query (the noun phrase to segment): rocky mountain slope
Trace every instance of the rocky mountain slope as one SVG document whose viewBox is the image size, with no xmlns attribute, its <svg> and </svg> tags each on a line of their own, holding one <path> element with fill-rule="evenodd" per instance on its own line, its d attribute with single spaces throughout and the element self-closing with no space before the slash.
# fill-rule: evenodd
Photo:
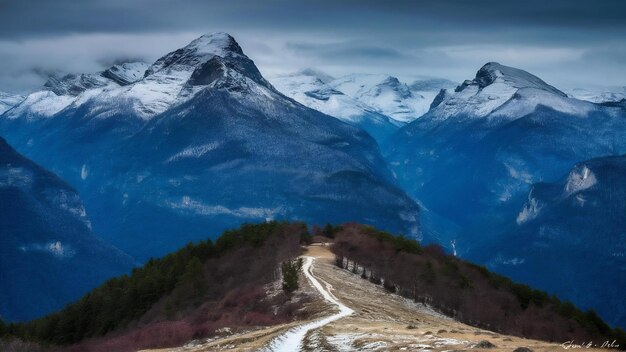
<svg viewBox="0 0 626 352">
<path fill-rule="evenodd" d="M 565 176 L 554 182 L 534 184 L 526 203 L 517 216 L 515 223 L 499 241 L 477 249 L 472 253 L 473 257 L 489 264 L 489 266 L 514 278 L 546 289 L 585 308 L 596 307 L 603 316 L 612 317 L 610 323 L 620 326 L 626 325 L 626 304 L 622 298 L 626 287 L 626 251 L 626 183 L 626 155 L 594 159 L 579 163 Z"/>
<path fill-rule="evenodd" d="M 59 309 L 68 302 L 78 298 L 107 278 L 128 272 L 134 264 L 130 257 L 94 236 L 82 202 L 75 190 L 53 174 L 19 154 L 0 137 L 0 232 L 2 236 L 0 243 L 0 316 L 9 321 L 31 319 Z"/>
</svg>

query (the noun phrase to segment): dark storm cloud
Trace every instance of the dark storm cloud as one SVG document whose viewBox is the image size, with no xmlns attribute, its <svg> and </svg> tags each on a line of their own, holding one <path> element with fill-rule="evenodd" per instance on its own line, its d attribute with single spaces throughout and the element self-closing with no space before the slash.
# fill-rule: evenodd
<svg viewBox="0 0 626 352">
<path fill-rule="evenodd" d="M 331 57 L 337 60 L 358 60 L 367 61 L 390 60 L 396 60 L 409 59 L 413 57 L 395 49 L 377 46 L 372 46 L 363 44 L 346 42 L 325 44 L 303 43 L 298 43 L 288 42 L 285 47 L 299 55 L 309 55 L 321 58 Z"/>
<path fill-rule="evenodd" d="M 227 1 L 119 0 L 56 0 L 52 1 L 34 0 L 1 0 L 0 5 L 0 35 L 8 37 L 35 35 L 48 35 L 72 32 L 115 32 L 194 29 L 226 22 L 246 27 L 267 26 L 280 29 L 292 28 L 321 29 L 348 28 L 363 25 L 373 29 L 421 28 L 434 24 L 441 26 L 484 28 L 496 25 L 501 26 L 537 25 L 550 27 L 557 26 L 570 26 L 578 28 L 624 28 L 626 20 L 626 2 L 619 0 L 589 1 L 573 0 L 538 0 L 516 1 L 488 0 L 478 1 L 462 0 L 450 1 L 436 0 L 420 1 L 404 0 L 394 1 L 360 0 L 282 1 L 276 0 L 256 1 L 234 0 Z"/>
<path fill-rule="evenodd" d="M 130 0 L 0 0 L 0 81 L 0 90 L 21 91 L 33 89 L 42 81 L 33 69 L 48 71 L 92 72 L 124 59 L 143 59 L 150 61 L 205 32 L 226 31 L 232 33 L 265 74 L 269 74 L 313 66 L 337 75 L 359 71 L 401 75 L 428 74 L 459 80 L 472 77 L 476 69 L 487 61 L 496 61 L 525 68 L 556 84 L 581 85 L 593 80 L 602 80 L 612 84 L 625 84 L 626 70 L 622 55 L 626 50 L 626 1 L 537 0 L 517 1 L 424 0 L 420 1 L 336 0 L 304 1 L 268 0 L 264 1 L 246 0 L 212 1 Z"/>
</svg>

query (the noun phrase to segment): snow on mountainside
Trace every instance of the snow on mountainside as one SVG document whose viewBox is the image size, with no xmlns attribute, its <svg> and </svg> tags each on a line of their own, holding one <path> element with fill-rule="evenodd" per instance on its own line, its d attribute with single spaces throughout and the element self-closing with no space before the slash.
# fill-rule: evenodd
<svg viewBox="0 0 626 352">
<path fill-rule="evenodd" d="M 16 152 L 0 137 L 0 232 L 3 236 L 0 245 L 0 315 L 9 321 L 31 319 L 61 308 L 68 302 L 77 298 L 110 276 L 122 274 L 132 267 L 133 263 L 129 257 L 93 236 L 90 224 L 81 200 L 76 192 L 56 176 Z"/>
<path fill-rule="evenodd" d="M 585 114 L 593 109 L 593 105 L 584 103 L 568 98 L 566 94 L 546 83 L 537 77 L 525 71 L 491 62 L 483 66 L 477 73 L 473 80 L 467 80 L 452 91 L 448 89 L 441 91 L 434 100 L 428 113 L 431 119 L 442 120 L 452 117 L 481 118 L 488 117 L 497 121 L 510 120 L 531 112 L 539 105 L 544 105 L 566 113 Z"/>
<path fill-rule="evenodd" d="M 431 101 L 417 91 L 413 91 L 408 85 L 399 81 L 396 77 L 384 75 L 364 74 L 354 74 L 339 78 L 329 83 L 330 87 L 346 94 L 369 106 L 373 107 L 376 111 L 392 118 L 401 123 L 411 122 L 422 115 L 426 112 Z"/>
<path fill-rule="evenodd" d="M 127 85 L 142 78 L 147 68 L 147 64 L 139 62 L 116 64 L 102 72 L 94 74 L 69 74 L 62 77 L 50 77 L 41 90 L 31 93 L 11 110 L 1 117 L 10 119 L 27 116 L 31 118 L 43 118 L 50 117 L 71 106 L 78 106 L 93 98 L 104 96 L 109 92 L 114 91 L 122 86 Z"/>
<path fill-rule="evenodd" d="M 0 115 L 14 106 L 20 103 L 24 98 L 23 96 L 10 94 L 8 93 L 0 92 Z"/>
<path fill-rule="evenodd" d="M 305 106 L 283 95 L 267 82 L 232 37 L 224 33 L 203 36 L 157 60 L 138 81 L 122 86 L 116 82 L 87 89 L 76 96 L 58 95 L 51 91 L 38 92 L 28 97 L 27 102 L 38 102 L 51 95 L 71 101 L 67 106 L 43 119 L 29 113 L 33 107 L 23 102 L 13 115 L 0 117 L 0 129 L 15 146 L 32 158 L 61 175 L 79 189 L 98 233 L 119 247 L 142 259 L 165 253 L 174 247 L 247 221 L 274 219 L 301 219 L 315 223 L 360 221 L 419 238 L 419 206 L 397 187 L 380 153 L 375 140 L 362 130 Z"/>
<path fill-rule="evenodd" d="M 379 112 L 374 108 L 329 86 L 329 82 L 335 79 L 318 71 L 305 70 L 298 73 L 274 77 L 271 81 L 278 90 L 306 106 L 337 118 L 350 124 L 363 128 L 374 137 L 379 140 L 383 139 L 395 131 L 401 123 Z"/>
</svg>

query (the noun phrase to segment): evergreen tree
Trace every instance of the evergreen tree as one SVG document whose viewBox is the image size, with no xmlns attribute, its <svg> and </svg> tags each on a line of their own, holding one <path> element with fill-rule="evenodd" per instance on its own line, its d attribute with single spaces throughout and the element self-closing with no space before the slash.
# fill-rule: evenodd
<svg viewBox="0 0 626 352">
<path fill-rule="evenodd" d="M 287 293 L 291 293 L 300 287 L 299 286 L 298 279 L 301 269 L 303 261 L 302 258 L 300 258 L 294 261 L 287 261 L 282 263 L 283 286 L 283 290 Z"/>
</svg>

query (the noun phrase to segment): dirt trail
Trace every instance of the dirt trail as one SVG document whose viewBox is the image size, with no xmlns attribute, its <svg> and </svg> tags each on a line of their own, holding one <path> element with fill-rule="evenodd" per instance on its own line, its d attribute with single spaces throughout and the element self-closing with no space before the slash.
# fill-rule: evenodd
<svg viewBox="0 0 626 352">
<path fill-rule="evenodd" d="M 175 352 L 194 351 L 368 351 L 512 351 L 520 347 L 526 347 L 536 352 L 565 351 L 560 345 L 499 334 L 466 325 L 444 316 L 425 306 L 386 292 L 382 287 L 373 284 L 348 271 L 334 266 L 332 253 L 325 246 L 309 246 L 305 255 L 313 258 L 306 261 L 305 279 L 301 283 L 302 289 L 317 292 L 320 304 L 325 305 L 325 318 L 271 327 L 266 327 L 176 348 L 158 350 Z M 476 344 L 485 340 L 496 346 L 489 349 L 475 348 Z M 340 315 L 342 307 L 351 310 L 351 314 Z M 289 341 L 283 345 L 276 341 Z"/>
<path fill-rule="evenodd" d="M 340 303 L 329 291 L 333 287 L 326 282 L 324 286 L 311 274 L 311 268 L 314 258 L 309 256 L 305 256 L 305 261 L 303 267 L 304 274 L 309 281 L 325 300 L 329 302 L 337 308 L 338 312 L 325 318 L 308 323 L 302 325 L 291 329 L 274 339 L 263 352 L 287 352 L 298 351 L 303 348 L 303 342 L 306 336 L 309 332 L 322 327 L 328 324 L 352 314 L 353 310 Z"/>
</svg>

